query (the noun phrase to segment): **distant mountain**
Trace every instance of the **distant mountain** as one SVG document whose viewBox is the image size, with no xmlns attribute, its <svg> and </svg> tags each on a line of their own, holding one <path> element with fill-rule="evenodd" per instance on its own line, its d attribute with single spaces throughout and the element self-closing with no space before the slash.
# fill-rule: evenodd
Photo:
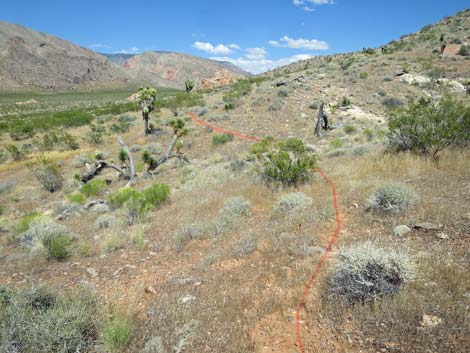
<svg viewBox="0 0 470 353">
<path fill-rule="evenodd" d="M 190 55 L 168 52 L 148 52 L 139 55 L 127 54 L 100 54 L 62 39 L 18 25 L 0 21 L 0 90 L 25 89 L 45 89 L 62 90 L 82 88 L 94 88 L 116 86 L 122 86 L 132 84 L 150 84 L 158 86 L 184 89 L 184 81 L 189 79 L 198 84 L 203 80 L 211 79 L 222 71 L 226 75 L 236 77 L 248 75 L 243 70 L 229 63 L 221 62 L 195 57 Z"/>
<path fill-rule="evenodd" d="M 88 49 L 76 45 L 62 39 L 21 26 L 0 21 L 0 90 L 17 89 L 31 89 L 35 88 L 48 89 L 63 89 L 95 87 L 127 84 L 132 78 L 118 65 L 112 63 L 104 57 Z"/>
<path fill-rule="evenodd" d="M 184 88 L 184 82 L 188 79 L 193 80 L 197 86 L 203 81 L 211 79 L 223 72 L 227 76 L 237 77 L 250 75 L 249 74 L 233 64 L 226 62 L 212 60 L 179 53 L 163 51 L 156 51 L 154 52 L 146 52 L 140 55 L 122 54 L 101 54 L 108 58 L 108 60 L 123 66 L 131 76 L 140 81 L 146 81 L 158 86 L 177 88 Z"/>
</svg>

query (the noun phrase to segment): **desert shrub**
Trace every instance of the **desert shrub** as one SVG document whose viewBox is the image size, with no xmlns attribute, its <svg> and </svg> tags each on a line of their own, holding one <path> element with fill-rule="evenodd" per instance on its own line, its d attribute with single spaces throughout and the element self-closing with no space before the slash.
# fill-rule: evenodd
<svg viewBox="0 0 470 353">
<path fill-rule="evenodd" d="M 363 134 L 367 137 L 365 138 L 369 141 L 372 141 L 374 137 L 374 135 L 373 131 L 369 128 L 365 128 L 363 132 Z"/>
<path fill-rule="evenodd" d="M 0 163 L 1 163 L 5 162 L 8 158 L 8 156 L 7 151 L 3 148 L 0 147 Z"/>
<path fill-rule="evenodd" d="M 455 99 L 450 96 L 446 96 L 437 102 L 425 99 L 421 99 L 418 101 L 412 101 L 407 108 L 396 109 L 389 112 L 389 131 L 388 138 L 391 149 L 395 151 L 405 151 L 409 150 L 431 155 L 436 158 L 438 153 L 447 148 L 455 146 L 468 146 L 470 142 L 470 104 Z"/>
<path fill-rule="evenodd" d="M 257 249 L 257 244 L 258 242 L 256 237 L 254 236 L 247 236 L 240 240 L 235 251 L 235 256 L 241 258 L 247 256 L 252 253 Z"/>
<path fill-rule="evenodd" d="M 136 198 L 140 197 L 140 192 L 132 188 L 122 188 L 109 195 L 107 199 L 110 206 L 115 209 L 120 208 L 130 199 L 132 198 Z"/>
<path fill-rule="evenodd" d="M 93 145 L 98 145 L 103 143 L 105 138 L 108 136 L 108 132 L 105 126 L 101 125 L 91 124 L 90 127 L 90 131 L 87 133 L 85 138 L 87 142 Z"/>
<path fill-rule="evenodd" d="M 368 73 L 366 72 L 360 72 L 359 77 L 362 79 L 366 79 L 368 77 Z"/>
<path fill-rule="evenodd" d="M 86 199 L 86 197 L 83 193 L 79 192 L 73 192 L 75 193 L 68 194 L 67 197 L 68 200 L 73 203 L 81 204 L 85 203 Z"/>
<path fill-rule="evenodd" d="M 161 153 L 162 153 L 162 147 L 160 144 L 153 142 L 146 144 L 143 149 L 145 150 L 143 151 L 147 151 L 152 154 L 157 155 Z"/>
<path fill-rule="evenodd" d="M 246 167 L 246 162 L 243 160 L 237 159 L 230 161 L 230 165 L 229 167 L 232 172 L 238 172 L 242 170 Z"/>
<path fill-rule="evenodd" d="M 142 192 L 142 196 L 148 206 L 147 207 L 153 208 L 157 207 L 165 201 L 169 197 L 170 193 L 170 189 L 168 185 L 155 183 L 149 187 Z"/>
<path fill-rule="evenodd" d="M 23 160 L 26 156 L 24 152 L 15 145 L 14 144 L 10 144 L 5 147 L 5 148 L 10 154 L 12 158 L 14 161 L 18 161 Z"/>
<path fill-rule="evenodd" d="M 465 56 L 465 57 L 470 56 L 470 46 L 464 45 L 462 45 L 459 50 L 458 53 L 458 55 Z"/>
<path fill-rule="evenodd" d="M 95 315 L 97 310 L 95 297 L 89 292 L 82 290 L 73 295 L 66 295 L 62 293 L 54 293 L 49 290 L 35 288 L 27 291 L 8 291 L 8 300 L 0 301 L 0 352 L 46 353 L 53 352 L 59 353 L 82 352 L 90 350 L 96 337 L 97 332 Z"/>
<path fill-rule="evenodd" d="M 395 213 L 409 209 L 415 202 L 417 198 L 416 194 L 408 188 L 397 184 L 385 184 L 377 189 L 370 198 L 367 203 L 367 209 L 380 211 L 391 212 Z"/>
<path fill-rule="evenodd" d="M 83 194 L 87 197 L 95 197 L 103 193 L 104 189 L 108 186 L 106 180 L 102 179 L 92 179 L 92 180 L 83 185 L 80 191 Z"/>
<path fill-rule="evenodd" d="M 352 134 L 356 132 L 357 130 L 357 128 L 353 125 L 345 125 L 343 128 L 346 134 Z"/>
<path fill-rule="evenodd" d="M 368 151 L 364 146 L 359 146 L 355 148 L 354 147 L 353 154 L 355 156 L 360 157 L 365 155 Z"/>
<path fill-rule="evenodd" d="M 125 115 L 120 115 L 116 120 L 110 127 L 111 131 L 115 133 L 124 133 L 128 132 L 133 125 L 135 120 L 136 120 L 135 116 L 128 114 L 123 114 Z"/>
<path fill-rule="evenodd" d="M 14 188 L 16 184 L 15 182 L 9 179 L 5 180 L 0 182 L 0 195 L 9 194 Z"/>
<path fill-rule="evenodd" d="M 203 233 L 203 231 L 199 225 L 195 224 L 186 224 L 179 227 L 173 236 L 171 240 L 171 246 L 173 250 L 178 252 L 182 250 L 187 243 L 192 240 L 200 237 Z"/>
<path fill-rule="evenodd" d="M 307 151 L 306 145 L 301 140 L 294 138 L 290 138 L 283 141 L 277 142 L 272 138 L 267 137 L 260 142 L 253 145 L 251 151 L 251 155 L 261 163 L 260 175 L 267 183 L 279 183 L 286 186 L 291 185 L 295 185 L 307 181 L 310 177 L 316 166 L 316 159 L 315 155 Z"/>
<path fill-rule="evenodd" d="M 41 140 L 37 141 L 38 146 L 42 150 L 52 150 L 56 148 L 61 148 L 67 150 L 75 150 L 80 147 L 75 137 L 67 132 L 63 130 L 54 131 L 48 132 L 43 135 Z"/>
<path fill-rule="evenodd" d="M 13 225 L 12 230 L 14 234 L 18 235 L 27 231 L 29 228 L 32 222 L 37 219 L 43 217 L 40 213 L 36 212 L 30 212 L 22 217 L 22 218 Z"/>
<path fill-rule="evenodd" d="M 235 109 L 235 104 L 232 102 L 227 102 L 226 104 L 225 102 L 224 109 L 227 111 Z"/>
<path fill-rule="evenodd" d="M 287 194 L 281 195 L 277 200 L 275 207 L 275 211 L 281 213 L 287 214 L 291 214 L 296 213 L 305 209 L 313 203 L 312 199 L 301 192 L 294 192 Z"/>
<path fill-rule="evenodd" d="M 382 99 L 382 105 L 386 107 L 393 108 L 403 106 L 403 102 L 399 99 L 394 97 L 386 97 Z"/>
<path fill-rule="evenodd" d="M 288 95 L 288 91 L 284 89 L 280 89 L 278 92 L 278 96 L 282 98 L 287 97 Z"/>
<path fill-rule="evenodd" d="M 52 160 L 42 156 L 37 159 L 38 164 L 34 172 L 36 178 L 42 185 L 46 190 L 52 193 L 56 191 L 61 189 L 63 185 L 63 178 L 60 172 L 59 165 Z"/>
<path fill-rule="evenodd" d="M 108 215 L 101 215 L 96 219 L 95 223 L 95 227 L 98 229 L 106 229 L 114 227 L 117 223 L 117 219 L 115 217 Z"/>
<path fill-rule="evenodd" d="M 221 145 L 233 140 L 233 136 L 229 134 L 223 133 L 219 134 L 214 134 L 212 137 L 212 145 L 216 146 Z"/>
<path fill-rule="evenodd" d="M 270 102 L 270 103 L 268 107 L 268 111 L 273 112 L 277 111 L 281 111 L 282 109 L 283 104 L 281 99 L 277 97 Z"/>
<path fill-rule="evenodd" d="M 346 155 L 346 153 L 347 153 L 345 149 L 339 148 L 341 149 L 334 149 L 334 150 L 327 153 L 327 157 L 330 158 L 334 158 Z"/>
<path fill-rule="evenodd" d="M 125 240 L 123 236 L 120 234 L 116 232 L 112 232 L 108 234 L 101 240 L 100 245 L 101 251 L 104 253 L 110 253 L 118 250 L 124 248 L 125 244 Z"/>
<path fill-rule="evenodd" d="M 370 242 L 358 244 L 346 249 L 341 249 L 338 254 L 338 262 L 330 279 L 329 284 L 328 292 L 336 296 L 343 298 L 347 301 L 352 303 L 357 302 L 367 302 L 376 300 L 382 297 L 392 295 L 398 293 L 404 284 L 414 279 L 416 275 L 414 264 L 411 258 L 405 253 L 395 249 L 384 249 L 376 246 Z"/>
<path fill-rule="evenodd" d="M 225 201 L 221 212 L 225 215 L 232 217 L 251 216 L 251 202 L 242 197 L 231 197 Z"/>
<path fill-rule="evenodd" d="M 344 141 L 343 140 L 339 138 L 336 138 L 330 141 L 330 146 L 336 149 L 338 149 L 342 147 L 343 147 L 344 143 Z"/>
<path fill-rule="evenodd" d="M 120 351 L 127 347 L 130 343 L 132 339 L 134 327 L 132 320 L 130 318 L 120 317 L 115 317 L 104 325 L 103 331 L 102 333 L 104 341 L 107 347 L 111 351 Z"/>
<path fill-rule="evenodd" d="M 343 97 L 340 103 L 341 108 L 342 107 L 347 107 L 351 105 L 351 101 L 348 97 L 344 96 Z"/>
<path fill-rule="evenodd" d="M 47 258 L 61 260 L 68 256 L 67 247 L 69 245 L 71 238 L 67 229 L 65 226 L 58 224 L 45 217 L 36 217 L 31 222 L 27 230 L 20 235 L 20 242 L 31 250 L 32 255 L 45 255 Z M 40 253 L 33 254 L 36 250 Z"/>
</svg>

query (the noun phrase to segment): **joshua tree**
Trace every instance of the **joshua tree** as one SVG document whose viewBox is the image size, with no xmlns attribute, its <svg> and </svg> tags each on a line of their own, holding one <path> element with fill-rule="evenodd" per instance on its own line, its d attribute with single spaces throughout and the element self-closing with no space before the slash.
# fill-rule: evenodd
<svg viewBox="0 0 470 353">
<path fill-rule="evenodd" d="M 186 79 L 185 84 L 186 93 L 190 93 L 194 88 L 194 83 L 192 81 L 188 80 L 187 81 Z"/>
<path fill-rule="evenodd" d="M 140 106 L 142 110 L 142 117 L 143 115 L 145 134 L 147 135 L 151 133 L 151 128 L 150 130 L 148 121 L 149 119 L 149 115 L 154 109 L 154 104 L 156 97 L 157 92 L 155 88 L 147 86 L 148 87 L 141 87 L 138 92 L 138 101 Z"/>
</svg>

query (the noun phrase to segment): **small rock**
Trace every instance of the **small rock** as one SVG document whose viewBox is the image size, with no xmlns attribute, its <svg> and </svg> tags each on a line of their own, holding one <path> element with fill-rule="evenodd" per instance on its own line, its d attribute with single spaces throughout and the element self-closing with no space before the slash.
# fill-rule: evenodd
<svg viewBox="0 0 470 353">
<path fill-rule="evenodd" d="M 443 240 L 448 239 L 449 239 L 449 236 L 445 233 L 441 232 L 436 235 L 437 237 L 438 238 Z"/>
<path fill-rule="evenodd" d="M 96 278 L 98 275 L 97 271 L 95 269 L 91 268 L 87 268 L 86 270 L 89 275 L 93 278 Z"/>
<path fill-rule="evenodd" d="M 429 222 L 422 222 L 414 225 L 414 228 L 428 230 L 439 230 L 441 227 L 438 225 L 433 224 Z"/>
<path fill-rule="evenodd" d="M 165 353 L 166 351 L 163 345 L 163 342 L 161 337 L 160 336 L 156 336 L 147 341 L 141 353 Z"/>
<path fill-rule="evenodd" d="M 150 285 L 144 288 L 145 293 L 150 294 L 156 295 L 157 293 L 155 289 L 151 286 Z"/>
<path fill-rule="evenodd" d="M 398 225 L 400 226 L 396 226 L 393 230 L 393 234 L 400 237 L 404 236 L 410 233 L 411 231 L 411 229 L 406 225 Z"/>
<path fill-rule="evenodd" d="M 192 301 L 196 300 L 196 297 L 193 296 L 189 294 L 188 294 L 184 296 L 179 299 L 179 300 L 182 304 L 186 304 Z"/>
<path fill-rule="evenodd" d="M 442 323 L 442 319 L 436 316 L 428 315 L 424 314 L 421 322 L 421 326 L 427 328 L 431 327 L 435 327 Z"/>
</svg>

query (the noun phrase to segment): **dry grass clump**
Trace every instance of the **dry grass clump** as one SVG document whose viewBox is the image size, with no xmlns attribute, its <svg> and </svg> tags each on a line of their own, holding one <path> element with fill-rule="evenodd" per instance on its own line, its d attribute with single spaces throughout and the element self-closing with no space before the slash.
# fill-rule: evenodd
<svg viewBox="0 0 470 353">
<path fill-rule="evenodd" d="M 116 218 L 114 216 L 108 215 L 101 215 L 96 219 L 95 224 L 95 228 L 100 229 L 106 229 L 115 227 L 117 224 L 118 223 Z"/>
<path fill-rule="evenodd" d="M 223 207 L 219 212 L 219 214 L 212 226 L 212 233 L 215 238 L 220 235 L 228 229 L 236 224 L 238 220 L 242 217 L 249 217 L 251 214 L 251 203 L 247 200 L 242 197 L 233 197 L 226 200 Z"/>
<path fill-rule="evenodd" d="M 378 188 L 367 202 L 367 209 L 370 210 L 382 211 L 386 212 L 397 213 L 401 211 L 405 211 L 411 207 L 415 203 L 417 196 L 415 192 L 404 186 L 396 184 L 387 184 Z"/>
<path fill-rule="evenodd" d="M 294 192 L 289 194 L 281 195 L 277 201 L 275 207 L 275 211 L 280 213 L 289 214 L 293 214 L 303 210 L 312 205 L 313 201 L 312 199 L 301 192 Z"/>
<path fill-rule="evenodd" d="M 380 248 L 369 242 L 354 245 L 349 248 L 340 250 L 338 255 L 339 261 L 329 282 L 329 292 L 350 302 L 362 302 L 373 301 L 381 297 L 395 294 L 399 292 L 403 284 L 407 283 L 415 278 L 416 274 L 412 259 L 405 253 L 397 250 Z"/>
<path fill-rule="evenodd" d="M 96 321 L 96 304 L 94 296 L 90 293 L 82 290 L 73 295 L 67 295 L 37 288 L 31 290 L 14 292 L 4 288 L 0 292 L 0 352 L 47 353 L 51 352 L 64 353 L 89 351 L 96 337 L 97 332 Z"/>
<path fill-rule="evenodd" d="M 203 233 L 203 229 L 199 225 L 195 224 L 186 224 L 179 227 L 173 236 L 171 240 L 171 247 L 173 250 L 178 252 L 182 250 L 186 244 L 192 240 L 200 237 Z"/>
</svg>

